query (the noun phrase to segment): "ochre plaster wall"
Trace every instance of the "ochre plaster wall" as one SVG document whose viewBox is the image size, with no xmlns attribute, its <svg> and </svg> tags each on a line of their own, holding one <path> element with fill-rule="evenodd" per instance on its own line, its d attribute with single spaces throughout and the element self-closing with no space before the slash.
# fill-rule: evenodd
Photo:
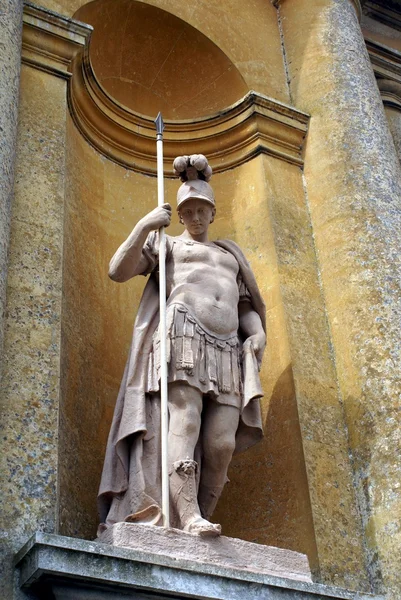
<svg viewBox="0 0 401 600">
<path fill-rule="evenodd" d="M 298 175 L 288 164 L 263 157 L 265 177 L 277 258 L 277 267 L 286 318 L 290 350 L 307 473 L 320 571 L 320 580 L 359 590 L 365 583 L 360 573 L 364 563 L 363 546 L 359 517 L 354 494 L 352 466 L 348 454 L 348 436 L 343 408 L 338 389 L 337 377 L 327 322 L 325 301 L 320 282 L 317 259 L 307 197 L 299 184 Z"/>
<path fill-rule="evenodd" d="M 131 339 L 133 320 L 145 281 L 141 277 L 122 285 L 110 281 L 107 276 L 108 261 L 138 219 L 157 204 L 155 179 L 129 172 L 98 155 L 84 140 L 69 120 L 67 151 L 67 193 L 65 225 L 62 368 L 62 389 L 60 465 L 60 533 L 93 538 L 97 523 L 95 500 L 110 422 Z M 264 179 L 263 159 L 260 157 L 234 170 L 212 177 L 218 205 L 217 217 L 211 231 L 212 237 L 230 237 L 240 244 L 251 262 L 267 304 L 268 313 L 269 345 L 262 372 L 262 379 L 266 395 L 262 405 L 266 434 L 265 441 L 250 451 L 235 458 L 229 474 L 231 482 L 227 487 L 216 514 L 227 535 L 307 552 L 315 569 L 317 565 L 316 550 L 286 327 Z M 174 205 L 178 181 L 166 180 L 166 198 Z M 301 175 L 296 167 L 288 166 L 288 172 L 293 172 L 293 183 L 302 194 Z M 176 235 L 183 231 L 176 217 L 169 233 Z"/>
<path fill-rule="evenodd" d="M 383 107 L 355 11 L 351 2 L 328 0 L 283 0 L 280 9 L 293 104 L 312 114 L 305 154 L 305 176 L 311 220 L 333 354 L 335 360 L 339 395 L 344 408 L 358 509 L 362 519 L 362 536 L 367 556 L 355 573 L 362 585 L 369 578 L 375 591 L 388 590 L 388 599 L 400 597 L 401 496 L 400 479 L 401 471 L 400 454 L 401 440 L 399 423 L 400 403 L 400 275 L 399 250 L 401 177 L 400 168 L 385 118 Z M 336 451 L 345 448 L 340 437 L 331 448 Z"/>
<path fill-rule="evenodd" d="M 246 2 L 239 0 L 227 0 L 223 3 L 218 0 L 209 0 L 205 2 L 183 2 L 179 0 L 146 0 L 146 3 L 172 13 L 197 29 L 205 35 L 223 51 L 236 67 L 244 79 L 249 89 L 268 95 L 278 100 L 286 102 L 289 98 L 283 63 L 280 37 L 277 20 L 276 10 L 271 3 L 263 0 L 254 0 Z M 67 16 L 73 16 L 86 2 L 82 0 L 43 0 L 42 5 Z"/>
<path fill-rule="evenodd" d="M 165 121 L 186 119 L 195 120 L 202 116 L 214 114 L 234 104 L 250 90 L 240 73 L 223 51 L 206 36 L 183 20 L 170 13 L 145 3 L 128 0 L 97 0 L 85 5 L 75 13 L 75 18 L 93 27 L 90 43 L 90 62 L 100 86 L 117 102 L 137 113 L 154 116 L 161 112 Z"/>
<path fill-rule="evenodd" d="M 95 535 L 97 523 L 96 498 L 106 441 L 118 390 L 128 352 L 135 313 L 145 281 L 142 277 L 123 285 L 114 284 L 107 276 L 109 260 L 137 220 L 147 211 L 147 207 L 157 205 L 156 191 L 151 178 L 144 177 L 124 169 L 101 156 L 89 146 L 68 118 L 67 131 L 67 171 L 65 225 L 65 246 L 63 271 L 62 388 L 60 453 L 63 457 L 60 466 L 60 533 L 90 538 Z M 71 493 L 75 500 L 71 502 Z"/>
<path fill-rule="evenodd" d="M 6 572 L 0 587 L 5 586 L 0 593 L 0 598 L 12 598 L 10 577 L 13 573 L 10 564 L 13 552 L 17 551 L 36 530 L 55 532 L 57 498 L 56 487 L 57 472 L 61 289 L 61 270 L 63 238 L 64 154 L 66 110 L 65 81 L 23 65 L 21 73 L 21 87 L 15 187 L 12 216 L 7 289 L 7 307 L 5 324 L 4 369 L 0 392 L 0 405 L 3 447 L 0 457 L 2 519 L 1 528 L 6 556 L 2 556 L 1 563 Z"/>
<path fill-rule="evenodd" d="M 267 306 L 268 345 L 261 373 L 265 397 L 262 403 L 265 437 L 263 442 L 246 453 L 235 457 L 229 473 L 231 483 L 227 486 L 215 517 L 223 526 L 227 535 L 301 551 L 309 555 L 312 567 L 317 568 L 315 544 L 293 379 L 291 357 L 285 319 L 270 211 L 270 197 L 268 185 L 265 179 L 264 158 L 260 156 L 237 168 L 214 177 L 213 183 L 218 201 L 218 212 L 213 231 L 215 237 L 234 239 L 241 246 L 252 266 Z M 302 192 L 300 170 L 288 164 L 288 171 L 294 174 L 292 183 Z M 273 166 L 272 177 L 276 176 L 281 161 L 270 159 Z"/>
</svg>

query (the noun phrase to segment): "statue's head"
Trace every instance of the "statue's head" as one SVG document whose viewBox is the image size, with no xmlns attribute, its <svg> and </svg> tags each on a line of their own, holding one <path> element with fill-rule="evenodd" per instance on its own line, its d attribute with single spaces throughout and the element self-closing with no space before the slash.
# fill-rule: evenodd
<svg viewBox="0 0 401 600">
<path fill-rule="evenodd" d="M 202 200 L 210 204 L 215 208 L 215 200 L 213 190 L 208 182 L 212 175 L 212 170 L 205 156 L 198 154 L 199 155 L 183 156 L 177 157 L 174 161 L 173 165 L 175 174 L 178 175 L 183 183 L 178 190 L 177 195 L 177 210 L 179 211 L 183 204 L 190 199 L 195 198 Z"/>
</svg>

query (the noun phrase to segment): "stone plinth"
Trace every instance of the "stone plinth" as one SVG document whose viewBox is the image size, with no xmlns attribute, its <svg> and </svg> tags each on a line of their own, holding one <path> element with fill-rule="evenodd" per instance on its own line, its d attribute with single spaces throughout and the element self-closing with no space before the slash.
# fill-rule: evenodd
<svg viewBox="0 0 401 600">
<path fill-rule="evenodd" d="M 92 542 L 48 534 L 36 533 L 14 558 L 19 572 L 19 586 L 29 599 L 50 597 L 60 600 L 110 600 L 123 597 L 128 599 L 143 600 L 153 598 L 181 600 L 185 598 L 220 600 L 367 600 L 373 596 L 322 585 L 256 573 L 245 569 L 235 569 L 188 559 L 179 559 L 172 556 L 162 556 L 156 553 L 111 546 L 103 543 Z"/>
<path fill-rule="evenodd" d="M 307 557 L 303 554 L 288 550 L 257 544 L 223 536 L 214 538 L 204 538 L 192 535 L 173 528 L 169 529 L 129 523 L 117 523 L 102 534 L 97 541 L 120 547 L 130 548 L 140 552 L 153 553 L 161 557 L 170 557 L 176 560 L 190 560 L 195 564 L 210 565 L 248 572 L 264 574 L 287 578 L 299 581 L 312 581 Z"/>
</svg>

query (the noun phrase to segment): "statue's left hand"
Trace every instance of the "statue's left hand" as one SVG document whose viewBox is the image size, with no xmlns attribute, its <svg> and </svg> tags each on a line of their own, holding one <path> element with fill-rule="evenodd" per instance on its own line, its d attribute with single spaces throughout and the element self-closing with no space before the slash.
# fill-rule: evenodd
<svg viewBox="0 0 401 600">
<path fill-rule="evenodd" d="M 243 351 L 247 351 L 246 350 L 248 346 L 252 346 L 256 357 L 259 369 L 260 369 L 263 355 L 266 344 L 266 336 L 264 332 L 261 332 L 250 336 L 243 342 Z"/>
</svg>

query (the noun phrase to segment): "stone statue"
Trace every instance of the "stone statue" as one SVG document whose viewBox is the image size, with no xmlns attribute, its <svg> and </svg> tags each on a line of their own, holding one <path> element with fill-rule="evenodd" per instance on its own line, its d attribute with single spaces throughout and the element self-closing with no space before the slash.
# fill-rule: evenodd
<svg viewBox="0 0 401 600">
<path fill-rule="evenodd" d="M 173 166 L 183 182 L 177 194 L 177 209 L 180 221 L 185 227 L 184 233 L 177 237 L 167 236 L 166 268 L 167 286 L 167 353 L 168 369 L 169 445 L 171 524 L 189 533 L 205 536 L 219 536 L 221 527 L 209 521 L 227 479 L 227 470 L 234 452 L 243 451 L 261 439 L 262 433 L 259 399 L 262 395 L 258 371 L 265 346 L 265 307 L 250 267 L 238 246 L 230 240 L 211 242 L 207 234 L 216 212 L 213 190 L 209 184 L 211 169 L 203 154 L 176 158 Z M 170 225 L 172 209 L 168 203 L 153 210 L 139 221 L 110 262 L 109 276 L 115 281 L 124 282 L 137 275 L 150 275 L 142 297 L 135 324 L 133 339 L 113 418 L 99 493 L 100 523 L 99 534 L 117 521 L 160 524 L 161 516 L 160 432 L 158 305 L 158 228 Z"/>
</svg>

